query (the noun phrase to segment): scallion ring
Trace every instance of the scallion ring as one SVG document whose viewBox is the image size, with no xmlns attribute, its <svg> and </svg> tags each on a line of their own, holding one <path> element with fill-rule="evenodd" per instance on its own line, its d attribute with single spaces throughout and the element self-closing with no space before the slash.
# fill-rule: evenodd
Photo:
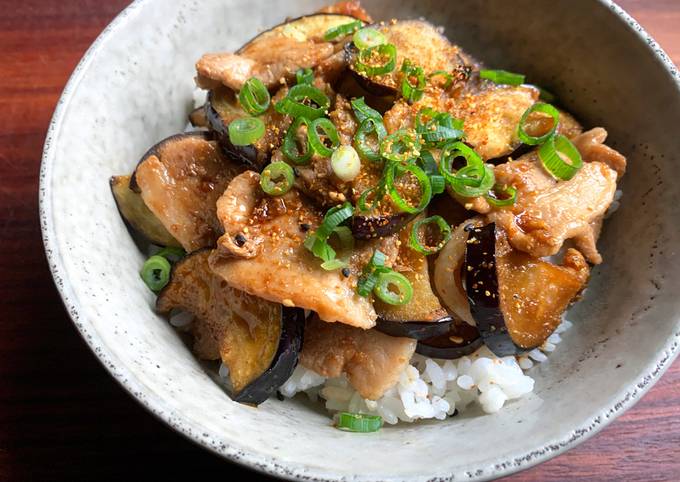
<svg viewBox="0 0 680 482">
<path fill-rule="evenodd" d="M 424 92 L 426 81 L 423 69 L 419 66 L 413 65 L 411 61 L 407 59 L 405 59 L 400 70 L 404 75 L 402 80 L 401 87 L 402 96 L 407 102 L 412 103 L 416 102 L 421 99 L 424 94 Z"/>
<path fill-rule="evenodd" d="M 463 126 L 463 120 L 459 119 L 455 119 L 448 113 L 438 112 L 430 108 L 423 108 L 416 115 L 416 130 L 423 140 L 425 145 L 438 147 L 447 142 L 457 140 L 464 137 Z"/>
<path fill-rule="evenodd" d="M 494 207 L 503 207 L 512 206 L 516 202 L 517 194 L 517 190 L 512 186 L 505 186 L 495 185 L 485 196 L 485 198 L 490 205 Z M 501 193 L 503 197 L 498 197 L 497 193 Z"/>
<path fill-rule="evenodd" d="M 484 195 L 488 193 L 495 183 L 494 167 L 488 164 L 483 166 L 481 173 L 478 166 L 467 166 L 459 170 L 452 181 L 449 181 L 449 184 L 455 193 L 463 197 L 471 198 Z"/>
<path fill-rule="evenodd" d="M 352 41 L 359 50 L 363 50 L 388 43 L 386 37 L 382 32 L 370 27 L 366 27 L 359 30 L 354 33 Z"/>
<path fill-rule="evenodd" d="M 170 279 L 171 268 L 171 264 L 165 257 L 157 255 L 153 255 L 146 260 L 140 272 L 140 275 L 145 284 L 154 292 L 158 292 L 166 286 Z"/>
<path fill-rule="evenodd" d="M 271 99 L 270 95 L 266 87 L 261 80 L 255 77 L 252 77 L 245 82 L 239 93 L 239 101 L 242 106 L 250 115 L 255 116 L 263 114 L 269 107 Z"/>
<path fill-rule="evenodd" d="M 313 72 L 311 68 L 302 68 L 296 71 L 296 84 L 309 84 L 309 85 L 313 84 L 314 78 Z"/>
<path fill-rule="evenodd" d="M 385 267 L 386 255 L 379 250 L 375 250 L 368 264 L 362 269 L 362 274 L 357 283 L 357 294 L 363 297 L 369 296 L 373 290 L 377 282 L 378 273 L 391 271 L 390 268 Z"/>
<path fill-rule="evenodd" d="M 557 135 L 549 140 L 539 148 L 539 156 L 544 167 L 554 178 L 565 181 L 571 179 L 580 170 L 583 165 L 583 160 L 579 151 L 569 139 L 562 135 Z M 564 160 L 563 155 L 569 160 L 569 164 Z"/>
<path fill-rule="evenodd" d="M 392 44 L 382 44 L 359 51 L 355 65 L 357 71 L 365 74 L 370 77 L 374 76 L 383 75 L 392 72 L 396 66 L 396 58 L 397 54 L 396 47 Z"/>
<path fill-rule="evenodd" d="M 233 120 L 228 127 L 229 141 L 235 146 L 244 146 L 252 144 L 264 136 L 265 132 L 265 124 L 261 119 L 254 117 L 246 117 Z"/>
<path fill-rule="evenodd" d="M 341 181 L 346 182 L 352 181 L 354 179 L 359 175 L 361 168 L 361 162 L 358 154 L 352 146 L 340 146 L 331 154 L 331 167 L 334 173 Z"/>
<path fill-rule="evenodd" d="M 392 163 L 386 167 L 385 176 L 384 180 L 387 192 L 395 205 L 403 212 L 410 213 L 418 213 L 425 209 L 429 203 L 432 197 L 432 187 L 430 183 L 430 179 L 424 171 L 414 164 L 406 164 Z M 413 205 L 408 202 L 399 192 L 396 185 L 398 179 L 410 173 L 415 178 L 418 184 L 420 192 L 420 198 L 417 204 Z"/>
<path fill-rule="evenodd" d="M 484 79 L 489 80 L 497 84 L 510 85 L 516 86 L 525 83 L 525 76 L 523 75 L 510 72 L 503 70 L 488 70 L 484 69 L 479 72 L 481 78 Z"/>
<path fill-rule="evenodd" d="M 340 139 L 335 125 L 327 118 L 322 117 L 312 121 L 309 127 L 308 134 L 309 142 L 312 149 L 319 155 L 323 157 L 330 157 L 335 149 L 340 145 Z M 330 143 L 330 147 L 326 145 L 322 136 Z"/>
<path fill-rule="evenodd" d="M 409 246 L 414 250 L 426 256 L 436 253 L 441 250 L 451 237 L 452 231 L 448 223 L 439 215 L 435 215 L 415 222 L 412 227 L 409 237 Z M 430 225 L 434 225 L 439 229 L 438 243 L 434 246 L 429 246 L 421 242 L 420 239 L 426 236 L 421 236 L 421 228 L 429 226 Z"/>
<path fill-rule="evenodd" d="M 444 192 L 446 183 L 444 177 L 440 175 L 430 175 L 430 181 L 432 188 L 432 195 L 440 194 Z"/>
<path fill-rule="evenodd" d="M 387 132 L 381 120 L 377 120 L 374 118 L 366 118 L 361 123 L 355 134 L 353 144 L 360 156 L 370 161 L 376 162 L 381 160 L 382 156 L 380 152 L 380 144 L 387 135 Z M 369 144 L 369 136 L 373 134 L 376 136 L 375 148 Z"/>
<path fill-rule="evenodd" d="M 313 151 L 310 145 L 309 138 L 310 121 L 305 117 L 298 117 L 290 126 L 284 138 L 282 149 L 283 154 L 295 164 L 306 164 L 311 158 L 313 154 Z M 307 130 L 307 132 L 303 141 L 304 149 L 299 149 L 298 144 L 298 129 L 304 124 Z"/>
<path fill-rule="evenodd" d="M 363 22 L 360 20 L 355 21 L 333 27 L 327 30 L 324 35 L 323 39 L 328 42 L 336 39 L 344 37 L 354 32 L 359 29 L 363 26 Z"/>
<path fill-rule="evenodd" d="M 419 157 L 420 153 L 420 144 L 413 132 L 401 129 L 384 138 L 380 144 L 380 152 L 383 157 L 389 160 L 397 162 L 408 162 Z"/>
<path fill-rule="evenodd" d="M 334 258 L 328 261 L 325 261 L 320 265 L 322 269 L 328 271 L 332 271 L 344 268 L 348 266 L 348 262 L 337 258 Z"/>
<path fill-rule="evenodd" d="M 310 235 L 304 242 L 304 246 L 316 256 L 325 262 L 335 258 L 336 252 L 328 243 L 328 239 L 335 229 L 343 222 L 352 217 L 353 213 L 353 209 L 350 203 L 347 203 L 330 209 L 326 214 L 321 224 L 314 234 Z"/>
<path fill-rule="evenodd" d="M 330 100 L 324 92 L 317 88 L 305 83 L 296 85 L 291 88 L 285 98 L 275 104 L 275 108 L 277 112 L 289 115 L 294 118 L 305 117 L 311 121 L 324 116 L 327 110 L 330 106 Z M 314 103 L 318 107 L 313 107 L 310 103 Z"/>
<path fill-rule="evenodd" d="M 377 280 L 373 291 L 377 298 L 386 303 L 392 305 L 404 305 L 409 303 L 413 296 L 413 287 L 407 278 L 399 272 L 390 271 L 377 274 Z"/>
<path fill-rule="evenodd" d="M 336 425 L 338 429 L 350 432 L 365 433 L 376 432 L 382 427 L 383 421 L 381 417 L 376 415 L 367 415 L 358 413 L 340 412 L 337 416 L 337 423 Z"/>
<path fill-rule="evenodd" d="M 382 123 L 383 119 L 382 115 L 374 109 L 368 106 L 365 102 L 364 97 L 359 97 L 351 101 L 352 108 L 357 119 L 360 123 L 367 119 L 367 118 L 371 118 Z"/>
<path fill-rule="evenodd" d="M 544 143 L 554 136 L 558 126 L 560 114 L 558 110 L 553 106 L 549 104 L 538 102 L 533 105 L 524 112 L 518 125 L 517 134 L 520 140 L 527 145 L 540 145 Z M 547 133 L 541 136 L 532 136 L 525 132 L 525 127 L 524 127 L 530 115 L 535 112 L 546 114 L 552 117 L 553 121 L 553 126 Z"/>
<path fill-rule="evenodd" d="M 429 75 L 428 79 L 430 80 L 436 77 L 443 77 L 445 80 L 443 87 L 445 90 L 449 88 L 450 88 L 453 83 L 453 75 L 443 70 L 439 70 L 434 72 L 433 72 Z"/>
<path fill-rule="evenodd" d="M 291 166 L 284 162 L 279 161 L 269 164 L 262 172 L 260 178 L 260 184 L 263 191 L 267 194 L 273 196 L 279 196 L 288 192 L 293 187 L 295 175 Z"/>
<path fill-rule="evenodd" d="M 453 142 L 445 145 L 442 150 L 439 165 L 439 172 L 446 180 L 449 183 L 457 182 L 456 174 L 453 170 L 453 164 L 456 158 L 463 157 L 466 162 L 466 167 L 473 166 L 475 167 L 480 177 L 483 175 L 483 168 L 484 164 L 482 158 L 473 149 L 462 142 Z"/>
</svg>

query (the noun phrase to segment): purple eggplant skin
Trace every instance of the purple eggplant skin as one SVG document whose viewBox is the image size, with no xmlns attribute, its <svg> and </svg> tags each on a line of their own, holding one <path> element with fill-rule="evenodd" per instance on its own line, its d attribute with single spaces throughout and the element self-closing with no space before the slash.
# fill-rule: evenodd
<svg viewBox="0 0 680 482">
<path fill-rule="evenodd" d="M 480 337 L 471 341 L 458 345 L 453 345 L 449 347 L 442 347 L 429 345 L 424 341 L 418 341 L 416 348 L 416 353 L 431 358 L 452 360 L 455 359 L 470 355 L 480 348 L 484 343 L 483 339 Z"/>
<path fill-rule="evenodd" d="M 496 270 L 496 233 L 495 222 L 482 227 L 473 228 L 469 231 L 464 260 L 461 270 L 461 279 L 465 279 L 465 285 L 471 313 L 483 340 L 492 352 L 498 356 L 504 356 L 521 354 L 525 351 L 515 345 L 507 328 L 500 304 L 500 297 L 498 281 Z"/>
<path fill-rule="evenodd" d="M 352 41 L 344 45 L 344 52 L 346 61 L 349 66 L 349 71 L 359 85 L 368 92 L 374 95 L 382 97 L 390 96 L 392 97 L 398 95 L 398 91 L 390 87 L 385 86 L 373 81 L 369 78 L 356 71 L 353 67 L 354 64 L 359 51 Z"/>
<path fill-rule="evenodd" d="M 299 356 L 303 343 L 305 317 L 303 309 L 297 308 L 282 307 L 282 330 L 277 351 L 269 368 L 260 376 L 237 393 L 231 397 L 235 402 L 257 405 L 263 402 L 276 393 L 279 388 L 289 379 L 298 363 Z"/>
<path fill-rule="evenodd" d="M 405 322 L 386 320 L 378 317 L 375 328 L 379 331 L 388 335 L 396 337 L 405 337 L 417 340 L 423 340 L 446 334 L 450 331 L 453 320 L 450 316 L 445 316 L 438 320 L 430 322 L 416 321 Z"/>
<path fill-rule="evenodd" d="M 160 158 L 163 147 L 172 142 L 181 142 L 186 139 L 195 137 L 204 139 L 204 140 L 209 141 L 214 140 L 213 134 L 211 132 L 203 131 L 182 133 L 173 135 L 159 142 L 150 148 L 141 158 L 137 165 L 138 166 L 144 162 L 148 158 L 152 156 L 156 156 Z M 136 173 L 137 169 L 135 168 L 130 180 L 130 189 L 137 193 L 141 193 L 141 190 L 136 180 Z"/>
<path fill-rule="evenodd" d="M 353 236 L 357 239 L 365 240 L 390 236 L 400 230 L 416 216 L 409 213 L 398 213 L 389 215 L 365 216 L 358 215 L 353 217 L 351 221 L 351 228 Z"/>
<path fill-rule="evenodd" d="M 216 133 L 222 151 L 230 158 L 253 167 L 259 172 L 264 165 L 259 158 L 257 149 L 254 145 L 240 146 L 236 146 L 232 144 L 229 138 L 228 125 L 224 123 L 220 115 L 213 106 L 211 100 L 214 92 L 209 92 L 207 101 L 205 105 L 205 116 L 207 120 L 209 128 Z"/>
</svg>

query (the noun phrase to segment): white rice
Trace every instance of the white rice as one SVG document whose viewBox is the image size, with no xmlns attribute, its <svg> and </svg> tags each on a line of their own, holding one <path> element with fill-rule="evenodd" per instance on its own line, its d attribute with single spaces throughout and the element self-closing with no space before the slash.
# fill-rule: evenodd
<svg viewBox="0 0 680 482">
<path fill-rule="evenodd" d="M 525 396 L 533 391 L 535 381 L 525 371 L 548 359 L 546 353 L 552 352 L 561 340 L 560 334 L 572 327 L 572 322 L 564 320 L 541 348 L 533 350 L 520 357 L 496 357 L 487 347 L 482 347 L 470 356 L 454 360 L 437 360 L 415 354 L 410 364 L 401 375 L 398 383 L 376 401 L 366 400 L 350 386 L 345 376 L 327 379 L 299 364 L 290 378 L 279 390 L 283 396 L 290 398 L 301 392 L 305 393 L 314 401 L 320 396 L 331 413 L 342 411 L 380 415 L 386 423 L 411 422 L 422 419 L 444 419 L 457 411 L 462 412 L 477 403 L 485 413 L 496 413 L 509 401 Z"/>
</svg>

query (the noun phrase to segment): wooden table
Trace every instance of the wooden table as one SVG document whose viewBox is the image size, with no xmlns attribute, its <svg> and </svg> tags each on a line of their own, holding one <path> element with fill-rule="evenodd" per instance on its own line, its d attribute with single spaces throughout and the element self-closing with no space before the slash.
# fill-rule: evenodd
<svg viewBox="0 0 680 482">
<path fill-rule="evenodd" d="M 0 316 L 0 480 L 72 480 L 135 479 L 202 475 L 236 480 L 251 474 L 200 449 L 149 415 L 111 379 L 76 333 L 55 291 L 43 254 L 37 212 L 37 182 L 42 146 L 48 123 L 61 90 L 80 57 L 106 24 L 125 6 L 127 0 L 27 0 L 17 1 L 0 0 Z M 680 364 L 676 363 L 652 390 L 636 406 L 594 438 L 558 458 L 513 477 L 508 480 L 558 481 L 571 477 L 581 480 L 680 480 Z M 620 0 L 621 5 L 639 19 L 680 65 L 680 2 L 676 0 Z"/>
</svg>

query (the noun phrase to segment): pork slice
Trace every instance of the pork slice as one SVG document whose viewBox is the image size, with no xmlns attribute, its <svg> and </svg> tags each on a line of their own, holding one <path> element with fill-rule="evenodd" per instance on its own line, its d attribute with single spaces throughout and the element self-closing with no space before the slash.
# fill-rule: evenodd
<svg viewBox="0 0 680 482">
<path fill-rule="evenodd" d="M 197 84 L 204 88 L 214 88 L 215 80 L 238 92 L 247 80 L 253 76 L 259 79 L 271 90 L 283 81 L 292 79 L 299 68 L 313 68 L 334 53 L 333 44 L 325 42 L 319 43 L 310 40 L 300 41 L 293 38 L 282 36 L 271 36 L 253 43 L 238 54 L 230 53 L 210 53 L 203 55 L 196 65 L 198 75 Z"/>
<path fill-rule="evenodd" d="M 300 355 L 300 363 L 305 367 L 329 378 L 346 375 L 351 385 L 366 399 L 375 400 L 381 397 L 386 391 L 397 383 L 400 375 L 409 363 L 416 346 L 416 341 L 409 338 L 392 337 L 373 330 L 363 330 L 340 324 L 328 324 L 312 316 L 307 322 L 305 329 L 305 339 L 303 349 Z"/>
<path fill-rule="evenodd" d="M 210 258 L 211 268 L 233 287 L 268 300 L 315 311 L 324 321 L 339 322 L 363 328 L 370 328 L 375 324 L 376 314 L 370 301 L 356 294 L 356 286 L 359 270 L 358 265 L 351 270 L 350 276 L 344 277 L 340 270 L 326 271 L 320 267 L 320 260 L 312 255 L 303 245 L 307 232 L 311 232 L 319 226 L 323 216 L 296 190 L 291 190 L 286 195 L 275 198 L 263 195 L 259 185 L 259 174 L 249 171 L 234 179 L 218 202 L 217 214 L 224 228 L 224 234 L 219 240 L 217 249 Z"/>
</svg>

